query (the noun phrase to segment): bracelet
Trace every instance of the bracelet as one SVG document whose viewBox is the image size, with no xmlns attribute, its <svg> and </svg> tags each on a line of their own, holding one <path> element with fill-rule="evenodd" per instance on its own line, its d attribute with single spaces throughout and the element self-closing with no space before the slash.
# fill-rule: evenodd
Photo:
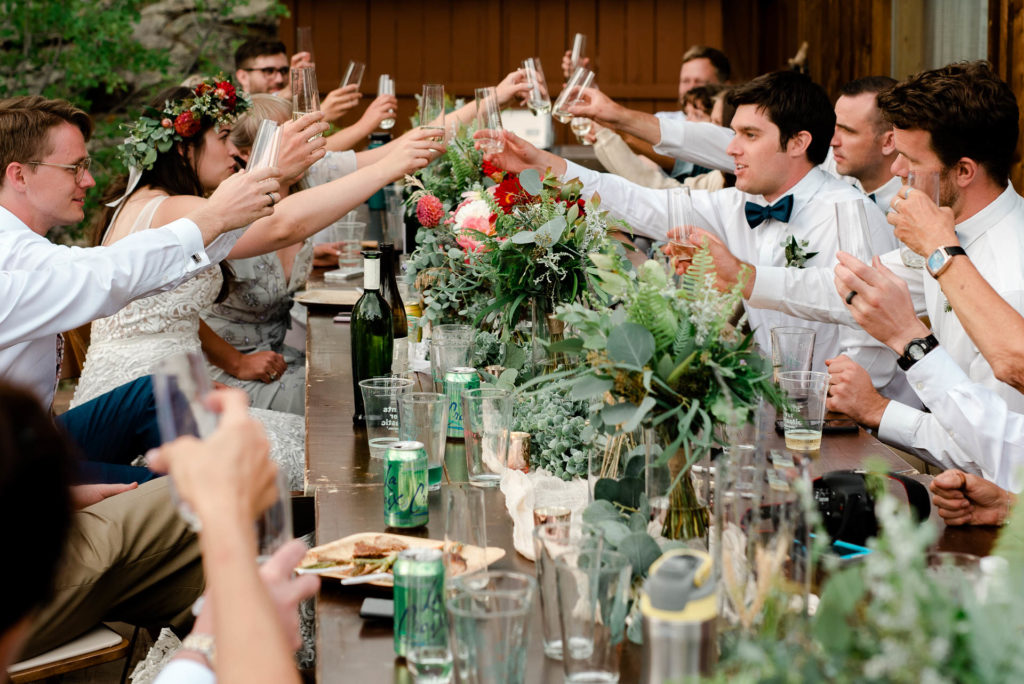
<svg viewBox="0 0 1024 684">
<path fill-rule="evenodd" d="M 208 664 L 211 670 L 215 670 L 216 649 L 214 636 L 210 634 L 192 632 L 186 636 L 181 645 L 182 649 L 194 652 L 203 656 Z"/>
</svg>

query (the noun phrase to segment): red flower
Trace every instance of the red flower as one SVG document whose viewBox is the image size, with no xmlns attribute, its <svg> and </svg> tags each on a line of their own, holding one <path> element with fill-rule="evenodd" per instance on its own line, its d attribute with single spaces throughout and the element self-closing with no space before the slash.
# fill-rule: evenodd
<svg viewBox="0 0 1024 684">
<path fill-rule="evenodd" d="M 215 95 L 223 101 L 223 105 L 226 109 L 230 110 L 234 109 L 236 102 L 236 89 L 230 82 L 224 81 L 216 83 Z"/>
<path fill-rule="evenodd" d="M 523 189 L 517 176 L 508 176 L 498 184 L 495 190 L 495 199 L 498 204 L 503 210 L 507 214 L 511 213 L 514 206 L 521 204 L 526 204 L 532 202 L 532 196 Z"/>
<path fill-rule="evenodd" d="M 568 211 L 574 204 L 579 208 L 579 217 L 586 217 L 586 212 L 585 207 L 586 203 L 583 198 L 580 198 L 576 200 L 563 200 L 563 201 Z"/>
<path fill-rule="evenodd" d="M 194 91 L 196 96 L 202 96 L 207 92 L 213 89 L 213 88 L 210 84 L 203 82 L 196 87 Z"/>
<path fill-rule="evenodd" d="M 489 177 L 497 183 L 500 183 L 503 179 L 505 175 L 504 171 L 495 166 L 489 161 L 485 159 L 481 165 L 481 170 L 483 174 Z"/>
<path fill-rule="evenodd" d="M 174 122 L 175 131 L 182 136 L 186 138 L 190 137 L 198 133 L 200 129 L 200 121 L 195 117 L 191 111 L 185 111 L 178 115 Z"/>
</svg>

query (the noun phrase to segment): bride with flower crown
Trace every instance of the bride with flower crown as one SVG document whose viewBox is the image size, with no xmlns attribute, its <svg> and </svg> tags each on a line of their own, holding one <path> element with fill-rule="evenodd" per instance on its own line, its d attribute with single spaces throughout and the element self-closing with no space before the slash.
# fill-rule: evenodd
<svg viewBox="0 0 1024 684">
<path fill-rule="evenodd" d="M 234 119 L 250 107 L 248 97 L 236 93 L 229 81 L 204 81 L 193 89 L 178 87 L 163 92 L 152 105 L 157 116 L 143 115 L 131 125 L 122 153 L 136 183 L 124 182 L 111 189 L 111 194 L 124 194 L 121 201 L 101 218 L 106 227 L 101 243 L 109 244 L 137 231 L 167 224 L 192 212 L 206 202 L 205 196 L 235 172 L 235 147 L 227 140 Z M 112 316 L 93 322 L 90 346 L 72 405 L 80 404 L 128 381 L 152 373 L 161 360 L 179 352 L 199 352 L 199 311 L 215 303 L 229 285 L 230 273 L 222 269 L 209 269 L 173 290 L 136 301 Z M 276 207 L 273 215 L 256 221 L 245 230 L 229 254 L 229 259 L 246 258 L 268 253 L 303 240 L 346 214 L 384 185 L 427 164 L 435 151 L 426 131 L 421 135 L 410 135 L 381 161 L 337 180 L 281 199 L 276 193 L 268 193 L 268 202 Z M 272 456 L 286 474 L 291 489 L 304 488 L 304 422 L 301 416 L 252 408 L 266 428 L 272 444 Z M 282 174 L 281 185 L 286 186 L 323 155 L 324 140 L 316 136 L 327 128 L 318 112 L 284 125 L 278 166 Z"/>
</svg>

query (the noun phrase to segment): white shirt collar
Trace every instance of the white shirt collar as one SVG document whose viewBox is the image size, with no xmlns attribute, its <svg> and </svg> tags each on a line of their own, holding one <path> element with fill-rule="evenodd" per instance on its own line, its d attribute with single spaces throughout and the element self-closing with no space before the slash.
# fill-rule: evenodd
<svg viewBox="0 0 1024 684">
<path fill-rule="evenodd" d="M 828 178 L 827 174 L 818 167 L 812 167 L 805 176 L 786 192 L 777 198 L 776 203 L 787 195 L 793 195 L 793 206 L 790 220 L 814 197 Z M 752 195 L 744 193 L 748 200 L 760 205 L 775 204 L 769 202 L 761 195 Z"/>
<path fill-rule="evenodd" d="M 1002 221 L 1005 216 L 1015 210 L 1019 197 L 1010 182 L 1007 187 L 999 196 L 980 211 L 965 221 L 956 224 L 955 229 L 962 243 L 966 246 L 982 235 L 991 227 Z"/>
</svg>

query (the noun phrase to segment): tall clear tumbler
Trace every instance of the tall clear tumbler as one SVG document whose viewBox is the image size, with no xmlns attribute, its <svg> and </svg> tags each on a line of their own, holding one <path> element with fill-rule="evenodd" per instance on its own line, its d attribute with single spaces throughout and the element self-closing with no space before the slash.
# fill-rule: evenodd
<svg viewBox="0 0 1024 684">
<path fill-rule="evenodd" d="M 555 558 L 555 564 L 562 631 L 562 658 L 566 683 L 618 682 L 621 653 L 625 643 L 625 621 L 632 570 L 628 557 L 618 552 L 601 549 L 565 553 Z"/>
<path fill-rule="evenodd" d="M 496 388 L 477 388 L 463 391 L 462 396 L 464 433 L 469 484 L 480 487 L 497 487 L 507 464 L 512 416 L 512 396 L 508 390 Z"/>
<path fill-rule="evenodd" d="M 595 550 L 600 551 L 603 547 L 603 533 L 599 528 L 589 525 L 574 524 L 568 521 L 551 521 L 535 526 L 532 534 L 542 619 L 544 653 L 548 657 L 558 660 L 562 659 L 563 648 L 555 566 L 555 558 L 571 551 Z"/>
</svg>

